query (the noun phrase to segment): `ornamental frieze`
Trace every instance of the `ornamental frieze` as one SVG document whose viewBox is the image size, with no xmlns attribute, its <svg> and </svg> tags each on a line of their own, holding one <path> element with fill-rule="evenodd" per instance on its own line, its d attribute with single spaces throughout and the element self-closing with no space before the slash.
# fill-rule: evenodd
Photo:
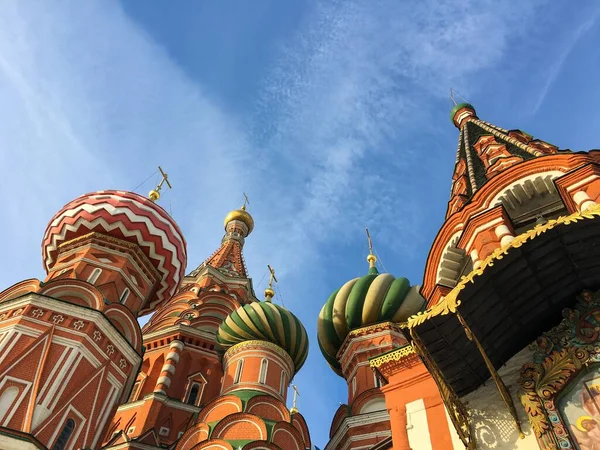
<svg viewBox="0 0 600 450">
<path fill-rule="evenodd" d="M 538 338 L 530 347 L 533 352 L 533 361 L 522 366 L 519 380 L 523 391 L 521 400 L 541 449 L 545 450 L 566 449 L 593 450 L 600 447 L 600 293 L 585 291 L 578 297 L 575 308 L 562 310 L 563 319 L 560 324 Z"/>
</svg>

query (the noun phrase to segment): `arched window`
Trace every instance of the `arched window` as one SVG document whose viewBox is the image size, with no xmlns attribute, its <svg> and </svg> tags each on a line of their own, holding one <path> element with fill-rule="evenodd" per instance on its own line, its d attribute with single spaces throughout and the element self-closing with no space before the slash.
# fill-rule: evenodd
<svg viewBox="0 0 600 450">
<path fill-rule="evenodd" d="M 96 283 L 102 272 L 102 269 L 98 268 L 94 268 L 87 280 L 87 282 L 92 284 Z"/>
<path fill-rule="evenodd" d="M 5 389 L 0 398 L 0 420 L 4 419 L 4 418 L 8 413 L 11 406 L 19 393 L 19 389 L 13 386 Z"/>
<path fill-rule="evenodd" d="M 198 398 L 198 395 L 200 391 L 200 384 L 198 383 L 193 383 L 188 396 L 187 403 L 195 406 Z"/>
<path fill-rule="evenodd" d="M 261 364 L 259 375 L 259 383 L 261 384 L 265 384 L 266 380 L 268 367 L 268 363 L 267 359 L 262 359 Z"/>
<path fill-rule="evenodd" d="M 75 421 L 72 419 L 68 419 L 62 429 L 52 449 L 53 450 L 64 450 L 67 444 L 70 439 L 75 428 Z"/>
<path fill-rule="evenodd" d="M 281 373 L 280 380 L 280 395 L 284 396 L 286 385 L 286 374 L 283 370 Z"/>
<path fill-rule="evenodd" d="M 125 303 L 125 302 L 128 297 L 130 293 L 130 290 L 127 288 L 125 288 L 122 293 L 120 297 L 120 302 L 121 304 Z"/>
<path fill-rule="evenodd" d="M 239 360 L 237 365 L 234 379 L 234 383 L 239 383 L 241 378 L 243 366 L 243 360 Z"/>
</svg>

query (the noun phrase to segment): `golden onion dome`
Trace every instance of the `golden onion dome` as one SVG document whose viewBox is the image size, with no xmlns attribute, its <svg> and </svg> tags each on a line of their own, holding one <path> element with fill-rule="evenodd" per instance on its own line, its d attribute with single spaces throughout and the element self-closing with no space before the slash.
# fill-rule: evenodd
<svg viewBox="0 0 600 450">
<path fill-rule="evenodd" d="M 248 228 L 248 235 L 252 232 L 254 225 L 254 221 L 251 215 L 246 211 L 246 207 L 244 205 L 239 209 L 234 210 L 229 212 L 225 218 L 224 222 L 224 226 L 226 229 L 228 223 L 235 220 L 243 222 Z"/>
</svg>

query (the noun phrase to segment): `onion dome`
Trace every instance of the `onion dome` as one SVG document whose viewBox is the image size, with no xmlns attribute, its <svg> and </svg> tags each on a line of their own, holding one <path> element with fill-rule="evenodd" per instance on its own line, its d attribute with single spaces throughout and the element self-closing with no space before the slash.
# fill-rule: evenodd
<svg viewBox="0 0 600 450">
<path fill-rule="evenodd" d="M 227 349 L 241 342 L 252 340 L 261 340 L 270 342 L 279 346 L 290 356 L 294 363 L 296 373 L 300 370 L 306 359 L 309 346 L 307 333 L 304 327 L 297 317 L 286 309 L 269 301 L 248 303 L 229 314 L 219 327 L 217 341 L 223 348 Z"/>
<path fill-rule="evenodd" d="M 245 205 L 238 209 L 234 210 L 228 213 L 224 221 L 224 227 L 227 232 L 227 226 L 229 222 L 235 221 L 239 221 L 245 224 L 248 228 L 247 236 L 252 232 L 254 225 L 254 221 L 251 215 L 246 211 Z"/>
<path fill-rule="evenodd" d="M 474 108 L 471 104 L 467 103 L 459 103 L 454 106 L 450 112 L 450 120 L 454 123 L 456 127 L 460 129 L 465 120 L 470 117 L 477 117 L 476 112 Z"/>
<path fill-rule="evenodd" d="M 45 231 L 42 244 L 42 254 L 44 267 L 48 273 L 56 262 L 59 246 L 64 243 L 92 232 L 96 232 L 136 244 L 149 259 L 161 276 L 160 284 L 141 313 L 150 311 L 173 295 L 183 277 L 187 260 L 186 243 L 181 231 L 175 222 L 164 209 L 146 198 L 135 193 L 123 191 L 106 190 L 83 195 L 66 204 L 50 221 Z"/>
<path fill-rule="evenodd" d="M 349 281 L 340 288 L 332 293 L 319 314 L 317 329 L 319 346 L 324 357 L 335 372 L 341 375 L 341 367 L 337 359 L 337 354 L 349 331 L 382 322 L 402 322 L 423 309 L 425 301 L 418 292 L 418 286 L 411 287 L 408 279 L 402 277 L 396 278 L 392 275 L 387 273 L 379 274 L 375 266 L 376 257 L 370 253 L 368 260 L 371 266 L 367 275 Z"/>
</svg>

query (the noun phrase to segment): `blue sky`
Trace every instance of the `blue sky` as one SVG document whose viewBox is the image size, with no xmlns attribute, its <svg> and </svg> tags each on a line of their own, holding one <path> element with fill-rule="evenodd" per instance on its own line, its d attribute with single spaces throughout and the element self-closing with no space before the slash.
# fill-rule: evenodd
<svg viewBox="0 0 600 450">
<path fill-rule="evenodd" d="M 475 106 L 481 118 L 507 128 L 519 128 L 566 149 L 585 150 L 599 146 L 600 5 L 592 0 L 579 1 L 577 8 L 552 0 L 510 1 L 505 0 L 341 1 L 166 2 L 62 1 L 4 1 L 0 13 L 0 185 L 3 206 L 0 234 L 5 237 L 0 289 L 28 277 L 43 277 L 39 245 L 47 221 L 64 203 L 85 192 L 106 188 L 134 189 L 161 164 L 169 173 L 175 189 L 164 195 L 162 205 L 171 211 L 187 237 L 190 268 L 200 263 L 219 245 L 224 214 L 241 203 L 243 190 L 248 193 L 257 227 L 246 243 L 245 256 L 258 293 L 264 289 L 267 262 L 278 271 L 280 300 L 303 320 L 312 339 L 309 360 L 295 380 L 302 394 L 298 402 L 308 421 L 315 444 L 324 446 L 334 411 L 346 398 L 346 384 L 328 369 L 316 346 L 316 317 L 328 295 L 347 280 L 367 272 L 365 226 L 370 228 L 382 269 L 420 284 L 429 247 L 442 221 L 447 204 L 458 132 L 448 120 L 450 85 Z M 137 190 L 143 194 L 152 187 L 154 178 Z"/>
</svg>

